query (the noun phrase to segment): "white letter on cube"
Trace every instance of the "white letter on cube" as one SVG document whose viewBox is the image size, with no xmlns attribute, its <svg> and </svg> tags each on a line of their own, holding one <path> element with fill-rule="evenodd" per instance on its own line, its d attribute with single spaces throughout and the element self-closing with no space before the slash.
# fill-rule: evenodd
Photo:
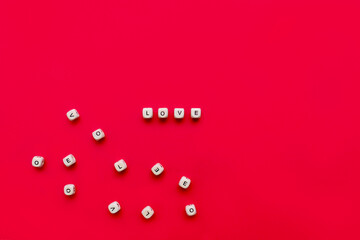
<svg viewBox="0 0 360 240">
<path fill-rule="evenodd" d="M 153 109 L 151 108 L 143 108 L 143 118 L 148 119 L 152 118 L 153 116 Z"/>
<path fill-rule="evenodd" d="M 95 130 L 92 134 L 95 140 L 98 141 L 105 137 L 105 136 L 104 132 L 100 129 L 96 129 L 98 130 Z"/>
<path fill-rule="evenodd" d="M 154 211 L 150 206 L 146 206 L 142 211 L 142 216 L 143 214 L 144 218 L 148 219 L 151 218 L 154 213 Z"/>
<path fill-rule="evenodd" d="M 78 118 L 79 118 L 79 114 L 76 109 L 73 109 L 67 112 L 67 116 L 70 121 L 72 121 Z"/>
<path fill-rule="evenodd" d="M 41 156 L 34 156 L 32 160 L 32 166 L 35 167 L 39 168 L 43 166 L 44 164 L 44 158 Z"/>
<path fill-rule="evenodd" d="M 108 210 L 109 208 L 110 213 L 114 214 L 118 212 L 119 210 L 120 212 L 121 207 L 119 203 L 116 201 L 113 202 L 108 205 Z"/>
<path fill-rule="evenodd" d="M 191 118 L 197 119 L 201 117 L 201 109 L 199 108 L 191 108 Z"/>
<path fill-rule="evenodd" d="M 120 172 L 126 169 L 127 167 L 127 166 L 126 162 L 122 159 L 116 162 L 115 163 L 114 165 L 116 170 L 119 172 Z"/>
<path fill-rule="evenodd" d="M 152 171 L 155 176 L 156 174 L 156 176 L 161 174 L 164 170 L 164 167 L 159 163 L 155 164 L 151 169 L 151 171 Z"/>
<path fill-rule="evenodd" d="M 74 195 L 76 191 L 75 185 L 73 184 L 68 184 L 64 186 L 64 191 L 65 195 L 71 196 L 69 195 Z"/>
<path fill-rule="evenodd" d="M 191 205 L 187 205 L 185 208 L 186 212 L 188 216 L 193 216 L 197 213 L 196 210 L 195 205 L 193 204 L 189 204 Z"/>
<path fill-rule="evenodd" d="M 68 167 L 76 163 L 76 161 L 75 157 L 71 154 L 70 154 L 64 158 L 63 161 L 65 165 L 66 166 Z"/>
<path fill-rule="evenodd" d="M 161 118 L 167 118 L 168 116 L 168 109 L 166 108 L 159 108 L 158 111 L 158 117 Z"/>
<path fill-rule="evenodd" d="M 180 180 L 179 185 L 181 187 L 185 189 L 187 189 L 189 186 L 191 182 L 191 181 L 190 179 L 185 177 L 184 175 Z"/>
<path fill-rule="evenodd" d="M 176 119 L 180 119 L 184 118 L 184 108 L 175 108 L 174 111 L 174 118 Z"/>
</svg>

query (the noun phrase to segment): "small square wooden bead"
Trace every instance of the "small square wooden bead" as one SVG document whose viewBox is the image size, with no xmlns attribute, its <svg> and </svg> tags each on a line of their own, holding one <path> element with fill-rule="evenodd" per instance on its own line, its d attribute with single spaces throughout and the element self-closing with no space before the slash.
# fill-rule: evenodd
<svg viewBox="0 0 360 240">
<path fill-rule="evenodd" d="M 142 216 L 143 214 L 144 218 L 148 219 L 152 217 L 154 213 L 154 211 L 150 206 L 146 206 L 142 211 Z"/>
<path fill-rule="evenodd" d="M 184 117 L 184 108 L 175 108 L 174 111 L 174 118 L 177 119 L 183 119 Z"/>
<path fill-rule="evenodd" d="M 124 171 L 127 167 L 127 166 L 126 162 L 122 159 L 114 163 L 114 165 L 115 169 L 119 172 Z"/>
<path fill-rule="evenodd" d="M 98 141 L 104 138 L 105 136 L 104 132 L 100 129 L 95 130 L 92 134 L 93 136 L 93 138 L 97 141 Z"/>
<path fill-rule="evenodd" d="M 120 204 L 116 201 L 113 202 L 108 205 L 108 210 L 109 208 L 110 213 L 114 214 L 120 211 L 121 209 L 121 208 Z"/>
<path fill-rule="evenodd" d="M 32 166 L 34 167 L 41 168 L 44 164 L 44 157 L 40 156 L 34 156 L 32 160 Z"/>
<path fill-rule="evenodd" d="M 76 191 L 75 185 L 73 184 L 68 184 L 64 186 L 64 191 L 65 195 L 70 196 L 70 195 L 74 195 Z"/>
<path fill-rule="evenodd" d="M 75 119 L 79 118 L 80 115 L 79 114 L 76 109 L 73 109 L 67 112 L 67 116 L 70 121 L 74 121 Z"/>
<path fill-rule="evenodd" d="M 194 204 L 189 204 L 191 205 L 187 205 L 185 208 L 186 212 L 188 216 L 194 216 L 197 212 Z"/>
<path fill-rule="evenodd" d="M 179 184 L 179 186 L 185 189 L 186 189 L 190 186 L 191 180 L 188 178 L 184 176 L 180 179 Z"/>
<path fill-rule="evenodd" d="M 201 116 L 201 108 L 191 108 L 191 118 L 195 119 L 199 119 Z"/>
<path fill-rule="evenodd" d="M 159 163 L 155 164 L 151 169 L 151 171 L 152 171 L 155 176 L 156 174 L 156 176 L 161 174 L 164 170 L 164 167 Z"/>
<path fill-rule="evenodd" d="M 143 108 L 143 112 L 142 112 L 144 120 L 145 119 L 151 119 L 153 116 L 153 109 L 151 108 Z"/>
<path fill-rule="evenodd" d="M 63 157 L 63 161 L 66 167 L 70 167 L 72 165 L 76 163 L 76 161 L 75 157 L 71 154 L 70 154 L 64 158 Z"/>
<path fill-rule="evenodd" d="M 168 117 L 168 109 L 166 108 L 159 108 L 158 111 L 158 117 L 162 119 L 164 119 Z"/>
</svg>

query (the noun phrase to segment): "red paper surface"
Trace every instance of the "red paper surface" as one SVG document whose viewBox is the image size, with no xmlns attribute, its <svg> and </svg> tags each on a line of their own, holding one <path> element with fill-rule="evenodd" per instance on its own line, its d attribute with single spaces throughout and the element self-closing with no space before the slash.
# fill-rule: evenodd
<svg viewBox="0 0 360 240">
<path fill-rule="evenodd" d="M 274 239 L 359 239 L 359 160 L 360 156 L 359 65 L 359 1 L 233 1 L 227 0 L 201 1 L 175 0 L 31 1 L 2 0 L 0 4 L 0 68 L 1 94 L 0 236 L 1 240 L 36 239 Z M 142 107 L 160 108 L 169 107 L 170 118 L 162 123 L 156 116 L 150 123 L 142 120 Z M 47 161 L 41 171 L 31 166 L 31 158 L 36 155 L 44 156 Z M 157 179 L 149 170 L 158 161 L 166 168 L 164 174 Z M 77 192 L 74 198 L 64 196 L 63 187 L 69 183 L 76 184 Z M 72 124 L 66 117 L 66 112 L 75 107 L 80 113 L 80 120 Z M 78 161 L 73 168 L 66 168 L 61 160 L 71 152 Z M 185 119 L 179 123 L 173 119 L 174 107 L 185 107 Z M 155 210 L 154 218 L 145 221 L 140 211 L 148 204 Z M 203 116 L 196 122 L 190 120 L 190 107 L 201 107 Z M 122 174 L 115 171 L 113 163 L 124 158 L 129 168 Z M 97 128 L 103 129 L 106 135 L 105 142 L 95 142 L 91 134 Z M 106 207 L 116 199 L 122 208 L 118 215 L 111 215 Z M 195 203 L 198 213 L 193 219 L 185 215 L 185 205 Z M 192 180 L 190 188 L 184 191 L 177 185 L 183 174 Z"/>
</svg>

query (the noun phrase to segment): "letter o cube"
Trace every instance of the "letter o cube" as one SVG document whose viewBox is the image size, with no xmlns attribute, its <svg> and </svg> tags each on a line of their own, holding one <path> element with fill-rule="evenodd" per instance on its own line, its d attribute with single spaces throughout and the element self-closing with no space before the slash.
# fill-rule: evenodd
<svg viewBox="0 0 360 240">
<path fill-rule="evenodd" d="M 93 136 L 93 138 L 97 141 L 98 141 L 104 138 L 105 136 L 104 132 L 100 129 L 95 130 L 92 134 Z"/>
<path fill-rule="evenodd" d="M 164 119 L 168 117 L 168 109 L 166 108 L 159 108 L 158 111 L 158 117 L 162 119 Z"/>
<path fill-rule="evenodd" d="M 196 215 L 197 212 L 194 204 L 189 204 L 191 205 L 187 205 L 185 208 L 186 212 L 188 216 L 192 216 Z"/>
<path fill-rule="evenodd" d="M 75 194 L 76 190 L 75 185 L 73 184 L 68 184 L 64 186 L 64 191 L 65 195 L 70 196 Z"/>
<path fill-rule="evenodd" d="M 34 156 L 32 160 L 32 166 L 34 167 L 41 168 L 44 164 L 44 157 L 40 156 Z"/>
</svg>

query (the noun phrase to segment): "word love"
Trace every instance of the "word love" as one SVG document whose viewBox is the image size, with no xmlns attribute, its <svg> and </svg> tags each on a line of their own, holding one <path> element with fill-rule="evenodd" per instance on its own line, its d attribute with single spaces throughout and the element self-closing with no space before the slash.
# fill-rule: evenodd
<svg viewBox="0 0 360 240">
<path fill-rule="evenodd" d="M 183 119 L 185 115 L 185 111 L 184 108 L 174 108 L 174 118 L 177 119 Z M 149 119 L 153 118 L 153 109 L 151 108 L 143 108 L 142 114 L 144 119 Z M 158 111 L 158 117 L 162 119 L 168 118 L 169 113 L 168 108 L 159 108 Z M 191 108 L 191 118 L 195 119 L 199 119 L 201 116 L 201 108 Z"/>
</svg>

